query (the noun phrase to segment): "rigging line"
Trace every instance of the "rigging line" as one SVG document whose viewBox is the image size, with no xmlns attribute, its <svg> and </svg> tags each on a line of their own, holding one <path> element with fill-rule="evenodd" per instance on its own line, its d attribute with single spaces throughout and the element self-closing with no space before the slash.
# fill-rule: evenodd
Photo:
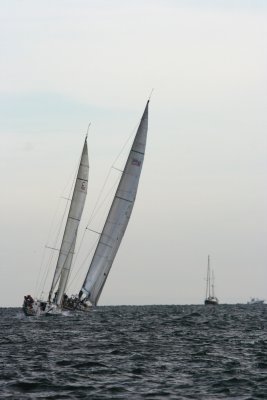
<svg viewBox="0 0 267 400">
<path fill-rule="evenodd" d="M 98 207 L 98 208 L 91 217 L 84 231 L 83 235 L 79 244 L 79 247 L 74 257 L 74 259 L 72 265 L 75 265 L 77 260 L 78 254 L 80 253 L 81 247 L 83 243 L 86 231 L 87 230 L 89 225 L 96 216 L 107 199 L 114 190 L 114 188 L 118 183 L 119 178 L 117 180 L 110 189 L 101 203 Z M 78 268 L 77 271 L 72 279 L 68 285 L 67 288 L 69 288 L 73 283 L 84 264 L 87 259 L 88 258 L 95 247 L 97 242 L 98 241 L 101 234 L 102 230 L 101 231 L 97 240 L 96 240 L 87 254 L 84 260 Z M 73 269 L 71 273 L 74 273 Z M 96 205 L 95 208 L 96 210 Z"/>
<path fill-rule="evenodd" d="M 118 187 L 119 179 L 120 177 L 117 178 L 116 181 L 111 187 L 102 201 L 100 202 L 101 197 L 107 184 L 109 178 L 113 169 L 118 170 L 121 172 L 123 172 L 117 168 L 114 167 L 114 165 L 122 153 L 128 142 L 129 142 L 130 138 L 133 134 L 134 133 L 132 133 L 127 140 L 119 154 L 116 158 L 109 170 L 109 171 L 105 179 L 104 183 L 95 203 L 95 205 L 90 216 L 84 232 L 80 242 L 78 250 L 75 255 L 75 259 L 74 260 L 73 265 L 75 265 L 77 258 L 84 240 L 86 229 L 87 231 L 88 227 L 96 217 L 104 203 L 105 203 L 110 196 L 110 195 L 114 190 L 115 187 Z M 87 259 L 91 253 L 92 249 L 87 254 L 83 262 L 82 262 L 73 278 L 68 285 L 68 288 L 72 285 L 77 276 L 84 264 Z M 91 247 L 94 248 L 95 245 Z M 126 161 L 127 163 L 127 158 Z"/>
<path fill-rule="evenodd" d="M 50 273 L 52 263 L 54 256 L 51 251 L 50 253 L 49 260 L 47 264 L 47 267 L 44 273 L 40 286 L 38 290 L 38 294 L 39 293 L 43 294 L 44 292 L 45 281 L 46 281 L 49 271 Z"/>
<path fill-rule="evenodd" d="M 114 169 L 119 170 L 115 166 L 115 164 L 118 160 L 125 149 L 128 143 L 132 137 L 135 133 L 138 127 L 140 122 L 138 122 L 135 126 L 128 138 L 122 147 L 122 148 L 113 162 L 106 177 L 103 185 L 99 195 L 98 196 L 94 207 L 93 208 L 91 215 L 89 218 L 86 228 L 90 225 L 102 206 L 105 202 L 113 189 L 117 185 L 118 187 L 119 179 L 119 177 L 117 180 L 111 188 L 99 206 L 100 199 L 103 194 L 105 188 L 107 184 L 107 182 L 111 174 L 112 169 Z M 75 266 L 75 262 L 79 253 L 84 239 L 85 233 L 84 231 L 77 253 L 75 255 L 75 259 L 73 263 Z M 78 272 L 79 272 L 85 261 L 84 261 L 80 267 L 79 267 L 78 271 L 68 286 L 69 287 L 73 282 Z M 128 158 L 127 156 L 125 163 L 125 166 Z M 90 256 L 87 254 L 86 259 Z M 122 169 L 119 169 L 120 173 Z M 88 130 L 90 125 L 89 123 Z"/>
<path fill-rule="evenodd" d="M 134 128 L 122 148 L 117 157 L 114 161 L 112 165 L 113 167 L 114 165 L 117 161 L 119 157 L 120 157 L 126 146 L 132 137 L 135 135 L 141 120 L 138 121 L 140 122 L 137 122 Z M 154 88 L 152 88 L 150 95 L 148 99 L 149 101 L 151 97 L 154 90 Z"/>
<path fill-rule="evenodd" d="M 45 257 L 45 247 L 42 254 L 42 257 L 39 269 L 37 276 L 35 287 L 35 293 L 37 294 L 44 287 L 47 277 L 44 281 L 44 277 L 45 273 L 48 274 L 48 272 L 44 271 L 42 278 L 41 276 L 41 272 L 44 267 Z M 64 188 L 61 192 L 61 194 L 58 202 L 51 222 L 46 242 L 48 242 L 52 234 L 52 230 L 54 227 L 54 223 L 57 215 L 61 200 L 62 199 L 66 189 L 69 185 L 70 177 L 72 180 L 72 184 L 70 192 L 71 195 L 73 184 L 73 179 L 72 177 L 73 173 L 72 173 L 67 180 L 67 182 Z M 68 205 L 67 203 L 65 209 L 59 228 L 58 233 L 55 240 L 57 243 L 62 226 L 63 221 L 66 214 L 66 209 Z M 46 264 L 46 268 L 51 269 L 50 260 L 49 264 Z"/>
<path fill-rule="evenodd" d="M 47 270 L 45 275 L 45 270 L 42 278 L 40 278 L 41 272 L 43 268 L 45 256 L 45 248 L 43 251 L 42 260 L 39 268 L 38 275 L 36 281 L 35 288 L 35 292 L 36 292 L 40 291 L 42 286 L 42 292 L 46 282 L 48 273 L 51 267 L 51 256 L 46 268 Z M 63 222 L 67 211 L 68 204 L 67 203 L 61 221 L 59 225 L 59 227 L 58 232 L 56 236 L 55 242 L 57 242 L 61 231 Z M 51 235 L 52 228 L 54 224 L 55 217 L 57 214 L 60 203 L 59 201 L 51 223 L 48 235 L 47 242 L 48 242 Z M 67 200 L 71 199 L 70 198 L 71 193 L 73 193 L 75 182 L 75 177 L 77 174 L 80 162 L 79 163 L 76 169 L 76 173 L 72 179 L 72 183 L 69 195 Z M 62 192 L 60 193 L 65 193 L 67 185 L 68 186 L 69 186 L 70 176 Z M 86 138 L 87 138 L 88 133 L 91 123 L 89 123 Z M 73 174 L 72 172 L 71 176 L 71 178 Z M 82 158 L 80 157 L 79 161 Z"/>
<path fill-rule="evenodd" d="M 122 147 L 120 152 L 119 152 L 117 156 L 114 160 L 104 181 L 104 183 L 101 190 L 100 189 L 100 193 L 93 208 L 91 215 L 87 224 L 87 226 L 90 224 L 95 216 L 97 208 L 99 209 L 98 204 L 106 186 L 108 180 L 111 174 L 112 169 L 118 170 L 122 172 L 121 169 L 115 167 L 115 165 L 118 160 L 125 149 L 128 143 L 132 137 L 135 133 L 138 127 L 139 123 L 137 123 L 131 133 Z M 127 157 L 125 162 L 126 163 L 127 161 Z M 102 205 L 104 201 L 100 204 Z M 113 188 L 115 186 L 114 184 Z"/>
<path fill-rule="evenodd" d="M 69 283 L 67 287 L 69 288 L 74 282 L 77 278 L 80 273 L 82 268 L 85 264 L 85 263 L 91 254 L 94 250 L 97 244 L 98 240 L 97 238 L 94 243 L 89 250 L 89 252 L 87 254 L 84 258 L 82 262 L 76 272 L 72 279 Z"/>
<path fill-rule="evenodd" d="M 50 274 L 51 269 L 52 261 L 54 257 L 54 252 L 50 252 L 50 255 L 45 269 L 39 287 L 39 291 L 44 291 L 44 287 L 46 283 L 49 272 Z M 55 240 L 54 238 L 55 247 L 58 242 L 60 234 L 62 230 L 63 223 L 65 219 L 65 216 L 67 212 L 67 204 L 66 204 L 64 212 L 58 227 L 58 231 Z"/>
<path fill-rule="evenodd" d="M 75 260 L 73 259 L 75 246 L 77 238 L 78 230 L 78 226 L 74 237 L 73 238 L 72 242 L 67 254 L 64 262 L 60 269 L 56 269 L 54 275 L 51 287 L 49 293 L 52 293 L 56 286 L 59 280 L 58 290 L 61 291 L 63 287 L 63 293 L 66 290 L 69 278 L 69 274 L 71 273 L 71 268 L 73 265 Z M 74 179 L 71 200 L 73 200 L 74 192 L 76 183 L 80 178 L 78 177 L 79 169 L 82 164 L 83 152 L 84 151 L 82 151 L 76 173 Z M 63 279 L 64 287 L 61 284 L 61 279 L 63 275 L 63 270 L 66 270 L 65 265 L 68 260 L 69 256 L 72 252 L 72 259 L 71 259 L 69 267 L 67 268 L 68 274 L 64 276 L 64 281 Z M 83 150 L 87 139 L 89 127 L 90 127 L 91 123 L 88 126 L 87 132 L 83 148 Z M 68 219 L 73 218 L 68 215 Z M 57 276 L 57 279 L 54 278 Z M 79 220 L 76 221 L 80 221 L 80 218 Z M 61 245 L 62 247 L 62 242 Z M 77 254 L 76 257 L 77 259 Z"/>
<path fill-rule="evenodd" d="M 115 164 L 118 160 L 128 144 L 130 140 L 135 134 L 139 124 L 138 122 L 133 129 L 131 133 L 126 140 L 120 151 L 112 164 L 112 167 L 115 168 Z M 126 160 L 127 162 L 127 159 Z"/>
<path fill-rule="evenodd" d="M 69 207 L 69 203 L 67 202 L 66 202 L 63 214 L 60 221 L 58 225 L 58 228 L 56 236 L 53 242 L 54 244 L 53 248 L 54 246 L 56 249 L 62 229 L 63 224 L 65 220 L 67 212 Z M 43 288 L 46 282 L 47 276 L 47 275 L 49 271 L 47 271 L 46 276 L 46 277 L 43 283 Z M 52 255 L 53 256 L 49 258 L 51 258 L 54 256 Z"/>
<path fill-rule="evenodd" d="M 74 258 L 72 264 L 74 268 L 76 261 L 81 248 L 82 244 L 83 243 L 86 231 L 86 229 L 85 229 L 82 236 L 81 241 L 80 241 L 78 249 L 74 255 Z M 68 283 L 66 289 L 68 289 L 71 284 L 70 282 L 69 285 Z M 72 271 L 73 273 L 73 268 L 72 269 L 71 273 Z"/>
<path fill-rule="evenodd" d="M 37 295 L 39 292 L 40 277 L 42 268 L 43 268 L 45 255 L 46 249 L 44 246 L 43 249 L 41 258 L 41 262 L 39 266 L 39 267 L 35 284 L 34 291 L 34 297 L 37 297 Z"/>
<path fill-rule="evenodd" d="M 73 265 L 75 265 L 76 261 L 82 245 L 85 235 L 87 229 L 88 231 L 88 227 L 89 223 L 91 223 L 93 219 L 100 210 L 100 209 L 112 192 L 113 192 L 114 188 L 118 183 L 119 178 L 117 180 L 110 189 L 106 196 L 103 200 L 101 204 L 99 205 L 98 209 L 92 217 L 91 215 L 91 221 L 89 221 L 84 231 L 81 241 L 79 245 L 79 249 L 75 255 L 75 259 L 74 260 Z M 89 256 L 90 256 L 92 252 L 96 247 L 96 245 L 100 238 L 103 228 L 99 234 L 99 236 L 91 247 L 91 248 L 78 268 L 77 271 L 72 279 L 69 283 L 67 287 L 67 289 L 73 284 Z M 72 273 L 74 272 L 72 269 Z"/>
<path fill-rule="evenodd" d="M 100 204 L 100 197 L 101 197 L 104 190 L 104 186 L 103 189 L 101 191 L 100 195 L 99 195 L 95 206 L 87 224 L 86 228 L 88 228 L 88 227 L 96 217 L 105 203 L 106 203 L 108 198 L 110 198 L 110 196 L 114 190 L 114 188 L 118 185 L 119 177 L 115 180 L 117 181 L 111 186 L 103 199 Z M 105 185 L 106 187 L 106 183 L 105 181 Z"/>
<path fill-rule="evenodd" d="M 120 169 L 113 166 L 112 169 L 116 169 L 114 170 L 121 172 L 119 173 L 123 173 L 123 170 Z"/>
<path fill-rule="evenodd" d="M 76 279 L 78 274 L 79 274 L 86 261 L 89 257 L 93 250 L 96 246 L 98 240 L 99 240 L 99 236 L 87 253 L 84 259 L 77 269 L 77 271 L 70 282 L 68 283 L 67 288 L 68 289 L 69 289 Z M 72 264 L 75 266 L 78 256 L 80 253 L 81 248 L 83 244 L 86 232 L 88 230 L 88 226 L 90 222 L 89 221 L 85 229 L 84 230 L 82 237 L 79 244 L 79 247 L 76 253 L 75 254 L 74 259 Z M 96 215 L 99 211 L 103 204 L 106 200 L 115 185 L 110 189 L 110 191 L 105 198 L 99 207 L 97 211 L 91 218 L 91 222 Z M 73 275 L 74 271 L 73 268 L 71 272 Z M 97 234 L 100 236 L 101 234 L 101 232 Z"/>
<path fill-rule="evenodd" d="M 114 160 L 110 168 L 108 175 L 109 177 L 110 171 L 112 168 L 117 169 L 119 169 L 115 167 L 115 164 L 118 160 L 128 144 L 128 143 L 130 140 L 135 134 L 140 123 L 139 121 L 137 124 L 136 123 L 130 134 L 123 145 L 120 151 Z M 150 96 L 151 96 L 154 89 L 152 89 Z M 106 183 L 107 179 L 107 177 L 105 181 Z M 127 157 L 126 160 L 127 162 Z M 120 168 L 119 170 L 121 170 Z"/>
<path fill-rule="evenodd" d="M 72 185 L 68 197 L 72 200 L 74 192 L 76 179 L 78 175 L 79 169 L 83 155 L 83 150 L 79 158 L 74 176 L 72 181 Z M 55 286 L 57 283 L 59 278 L 58 276 L 57 282 L 54 282 L 57 270 L 57 268 L 55 269 L 54 273 L 53 278 L 51 285 L 50 290 L 51 291 L 53 284 L 55 288 Z M 71 203 L 70 202 L 69 209 L 68 213 L 70 210 Z M 62 239 L 63 241 L 64 231 L 63 233 Z M 66 208 L 65 210 L 64 217 L 66 213 Z M 60 249 L 62 245 L 62 241 L 60 247 Z M 58 259 L 60 255 L 60 253 L 59 252 Z M 56 267 L 57 267 L 57 265 L 56 263 Z M 83 147 L 84 149 L 84 144 Z M 89 127 L 88 128 L 89 130 Z M 67 224 L 67 221 L 66 222 Z"/>
<path fill-rule="evenodd" d="M 76 234 L 73 239 L 71 243 L 71 245 L 67 253 L 65 253 L 66 257 L 62 267 L 61 268 L 61 274 L 63 270 L 66 269 L 65 266 L 66 263 L 68 259 L 70 253 L 74 254 L 73 250 L 74 252 L 73 244 L 75 248 L 75 244 L 77 236 L 77 232 L 76 230 Z M 71 260 L 70 268 L 68 269 L 69 273 L 70 273 L 73 262 Z M 57 283 L 57 281 L 54 286 L 54 289 Z M 66 290 L 67 284 L 66 285 L 64 291 Z M 60 275 L 58 279 L 59 281 L 60 279 Z M 63 252 L 60 254 L 64 254 Z M 51 293 L 51 289 L 50 287 L 50 291 Z M 55 248 L 54 250 L 56 250 Z"/>
<path fill-rule="evenodd" d="M 71 275 L 73 273 L 73 269 L 76 263 L 77 258 L 80 252 L 84 239 L 87 228 L 87 226 L 84 230 L 82 237 L 79 244 L 78 248 L 74 254 L 74 255 L 72 263 L 72 269 L 70 271 Z M 67 290 L 72 283 L 72 282 L 68 284 L 67 283 L 66 290 Z M 77 236 L 76 237 L 77 239 Z"/>
<path fill-rule="evenodd" d="M 100 201 L 100 199 L 103 193 L 109 177 L 111 174 L 111 167 L 109 171 L 109 172 L 106 178 L 98 196 L 92 211 L 88 221 L 87 226 L 91 223 L 93 219 L 94 219 L 97 212 L 96 210 L 100 208 L 98 205 Z"/>
<path fill-rule="evenodd" d="M 88 137 L 89 129 L 91 125 L 91 122 L 89 122 L 86 135 L 85 138 L 86 140 Z"/>
<path fill-rule="evenodd" d="M 92 222 L 93 218 L 95 218 L 97 214 L 110 195 L 117 183 L 116 181 L 113 186 L 110 189 L 106 196 L 98 207 L 98 208 L 95 212 L 91 217 L 84 231 L 82 238 L 81 238 L 77 252 L 75 254 L 74 259 L 72 265 L 75 265 L 83 243 L 84 242 L 85 234 L 88 229 L 89 224 Z M 99 238 L 98 238 L 94 244 L 93 243 L 92 247 L 87 254 L 84 260 L 78 268 L 77 271 L 74 276 L 70 283 L 68 284 L 67 288 L 69 288 L 73 283 L 84 264 L 88 257 L 89 257 Z M 101 232 L 98 234 L 101 235 Z M 72 269 L 72 273 L 74 272 Z"/>
<path fill-rule="evenodd" d="M 37 295 L 40 289 L 42 280 L 43 280 L 43 276 L 41 279 L 41 272 L 44 267 L 45 259 L 46 249 L 44 246 L 42 254 L 41 261 L 39 268 L 35 285 L 35 291 L 36 295 Z M 54 227 L 56 216 L 58 213 L 59 208 L 61 203 L 62 197 L 59 197 L 56 208 L 51 221 L 47 236 L 46 243 L 48 243 L 50 238 L 52 235 L 52 229 L 54 229 Z"/>
<path fill-rule="evenodd" d="M 46 278 L 46 275 L 50 272 L 51 266 L 52 261 L 54 256 L 52 252 L 50 252 L 49 255 L 48 261 L 46 263 L 46 268 L 44 269 L 43 274 L 40 280 L 37 292 L 38 294 L 44 290 L 44 282 Z"/>
<path fill-rule="evenodd" d="M 62 229 L 63 223 L 65 220 L 67 212 L 69 208 L 69 202 L 66 202 L 65 208 L 63 214 L 63 215 L 59 224 L 57 234 L 55 239 L 54 240 L 54 247 L 58 247 L 55 245 L 57 245 Z M 53 255 L 51 256 L 50 257 L 48 265 L 47 263 L 46 273 L 44 273 L 44 274 L 39 287 L 39 292 L 41 289 L 43 293 L 44 290 L 44 286 L 45 287 L 49 272 L 50 272 Z M 70 197 L 73 190 L 75 179 L 75 177 L 74 177 L 69 193 L 68 197 Z"/>
<path fill-rule="evenodd" d="M 148 98 L 149 102 L 151 98 L 154 91 L 154 89 L 153 87 Z"/>
<path fill-rule="evenodd" d="M 81 239 L 78 249 L 73 255 L 74 256 L 72 261 L 71 264 L 69 271 L 70 275 L 72 273 L 73 267 L 75 264 L 78 256 L 84 239 L 85 233 L 86 230 L 85 230 Z M 71 245 L 72 246 L 75 240 L 76 243 L 78 232 L 76 232 L 76 236 L 73 239 L 73 241 Z M 89 128 L 91 124 L 92 123 L 89 123 L 85 140 L 87 139 L 88 135 Z M 67 260 L 68 256 L 70 252 L 70 249 L 69 251 L 66 258 L 64 263 L 62 269 L 63 270 L 65 263 Z M 69 280 L 68 278 L 67 283 L 65 288 L 66 292 L 69 286 L 68 281 Z M 78 174 L 78 170 L 76 175 L 77 176 Z M 81 158 L 82 160 L 82 156 L 81 154 Z"/>
<path fill-rule="evenodd" d="M 38 292 L 36 293 L 44 293 L 44 285 L 43 281 L 46 279 L 46 275 L 50 272 L 51 268 L 51 266 L 54 256 L 55 253 L 50 251 L 49 256 L 49 258 L 46 264 L 47 266 L 43 273 L 42 279 L 41 280 L 39 284 Z"/>
</svg>

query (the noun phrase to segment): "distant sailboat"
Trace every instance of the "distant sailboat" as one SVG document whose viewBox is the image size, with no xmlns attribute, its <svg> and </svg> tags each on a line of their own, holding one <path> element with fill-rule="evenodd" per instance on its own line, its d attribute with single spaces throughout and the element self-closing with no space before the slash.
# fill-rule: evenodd
<svg viewBox="0 0 267 400">
<path fill-rule="evenodd" d="M 106 220 L 93 257 L 83 284 L 78 296 L 72 296 L 69 298 L 65 293 L 71 267 L 77 235 L 78 228 L 84 205 L 87 189 L 88 172 L 89 168 L 87 150 L 87 143 L 85 142 L 72 200 L 59 255 L 47 301 L 34 300 L 29 296 L 25 296 L 24 300 L 23 309 L 26 315 L 54 314 L 59 313 L 64 309 L 72 310 L 88 311 L 92 306 L 96 306 L 127 227 L 134 205 L 144 159 L 148 126 L 148 110 L 149 100 L 148 100 L 131 148 Z"/>
<path fill-rule="evenodd" d="M 210 264 L 210 256 L 208 256 L 207 278 L 206 283 L 206 296 L 204 304 L 207 305 L 218 305 L 219 302 L 217 297 L 215 296 L 214 285 L 214 274 L 213 270 L 211 273 Z"/>
<path fill-rule="evenodd" d="M 35 315 L 39 315 L 45 313 L 60 312 L 64 301 L 65 291 L 67 284 L 71 267 L 79 225 L 83 210 L 87 193 L 88 177 L 89 169 L 87 143 L 87 136 L 86 138 L 83 147 L 79 166 L 76 178 L 68 215 L 63 236 L 55 269 L 54 275 L 49 293 L 48 300 L 44 301 L 39 299 L 35 300 L 29 295 L 24 297 L 23 308 L 24 313 L 28 316 Z M 53 301 L 52 296 L 54 296 Z"/>
<path fill-rule="evenodd" d="M 253 297 L 254 298 L 249 299 L 251 300 L 246 303 L 249 305 L 251 305 L 264 304 L 265 300 Z"/>
</svg>

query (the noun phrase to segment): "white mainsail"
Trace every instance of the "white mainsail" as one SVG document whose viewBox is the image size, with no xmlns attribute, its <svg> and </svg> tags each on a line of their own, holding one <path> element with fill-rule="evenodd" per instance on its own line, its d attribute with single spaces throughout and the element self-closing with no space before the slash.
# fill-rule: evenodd
<svg viewBox="0 0 267 400">
<path fill-rule="evenodd" d="M 144 158 L 148 126 L 148 108 L 149 102 L 148 100 L 135 137 L 124 169 L 107 218 L 103 230 L 101 234 L 93 257 L 86 277 L 79 295 L 80 298 L 88 299 L 93 305 L 97 305 L 101 293 L 113 262 L 119 247 L 131 215 L 135 200 L 140 176 Z"/>
<path fill-rule="evenodd" d="M 84 144 L 79 166 L 68 215 L 61 245 L 54 275 L 48 299 L 50 301 L 53 293 L 59 280 L 59 282 L 56 299 L 57 306 L 61 304 L 62 297 L 65 291 L 67 283 L 72 262 L 78 229 L 86 198 L 88 182 L 89 166 L 87 144 L 87 139 L 86 137 Z"/>
</svg>

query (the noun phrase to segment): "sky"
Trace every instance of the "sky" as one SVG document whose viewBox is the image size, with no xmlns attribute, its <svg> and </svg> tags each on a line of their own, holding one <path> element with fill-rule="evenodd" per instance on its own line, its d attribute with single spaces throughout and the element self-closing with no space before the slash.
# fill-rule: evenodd
<svg viewBox="0 0 267 400">
<path fill-rule="evenodd" d="M 88 194 L 80 230 L 69 294 L 79 292 L 89 264 L 86 254 L 98 237 L 84 228 L 100 231 L 107 208 L 92 219 L 93 213 L 108 174 L 117 174 L 111 165 L 123 169 L 123 158 L 118 162 L 117 157 L 124 145 L 130 143 L 151 92 L 147 149 L 136 201 L 130 222 L 100 299 L 99 305 L 184 304 L 204 304 L 208 254 L 215 274 L 215 291 L 220 303 L 246 303 L 253 295 L 267 300 L 267 255 L 266 250 L 267 228 L 267 141 L 266 137 L 267 119 L 267 2 L 258 0 L 186 0 L 112 0 L 47 0 L 42 2 L 30 1 L 0 0 L 0 139 L 1 224 L 0 233 L 0 307 L 21 306 L 24 294 L 46 295 L 55 263 L 55 250 L 51 259 L 46 246 L 53 246 L 57 224 L 64 209 L 89 123 L 88 141 L 90 168 Z M 46 263 L 50 258 L 49 271 L 46 273 Z"/>
</svg>

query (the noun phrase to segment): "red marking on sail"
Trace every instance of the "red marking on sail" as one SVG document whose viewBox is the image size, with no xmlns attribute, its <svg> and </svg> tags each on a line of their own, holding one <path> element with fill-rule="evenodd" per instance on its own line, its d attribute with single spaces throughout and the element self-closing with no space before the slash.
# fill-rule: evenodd
<svg viewBox="0 0 267 400">
<path fill-rule="evenodd" d="M 132 165 L 140 166 L 141 165 L 141 161 L 137 160 L 138 159 L 133 159 L 132 161 Z"/>
</svg>

